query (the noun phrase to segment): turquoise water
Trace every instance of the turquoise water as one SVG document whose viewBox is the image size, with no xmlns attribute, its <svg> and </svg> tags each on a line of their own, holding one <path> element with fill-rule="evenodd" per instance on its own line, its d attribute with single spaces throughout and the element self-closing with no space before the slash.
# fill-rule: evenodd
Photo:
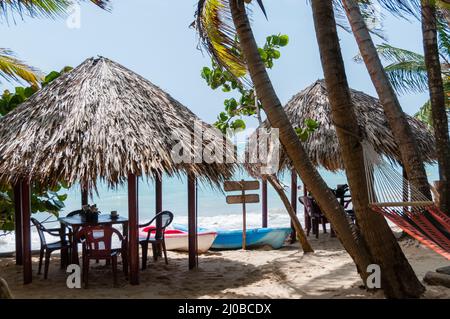
<svg viewBox="0 0 450 319">
<path fill-rule="evenodd" d="M 219 190 L 212 189 L 207 185 L 198 184 L 198 219 L 200 227 L 211 228 L 238 229 L 242 227 L 242 205 L 228 205 L 225 200 L 226 195 Z M 163 209 L 172 211 L 175 216 L 174 222 L 180 224 L 187 224 L 187 184 L 185 178 L 163 177 Z M 100 211 L 107 213 L 115 209 L 121 216 L 127 216 L 127 186 L 123 185 L 113 190 L 107 188 L 105 184 L 98 184 L 98 195 L 89 201 L 96 204 Z M 147 221 L 155 214 L 155 190 L 154 183 L 142 178 L 139 182 L 139 217 L 142 222 Z M 269 227 L 289 227 L 290 221 L 287 213 L 281 201 L 275 191 L 268 184 Z M 79 187 L 75 186 L 67 191 L 68 197 L 65 202 L 66 206 L 61 213 L 61 217 L 74 210 L 80 209 L 81 203 L 81 195 Z M 261 203 L 247 205 L 247 227 L 261 227 Z M 333 173 L 323 170 L 318 170 L 329 186 L 333 188 L 338 184 L 347 183 L 344 173 Z M 0 236 L 0 251 L 14 251 L 14 238 L 12 234 L 7 236 Z M 430 182 L 438 179 L 437 167 L 428 165 L 427 171 Z M 290 172 L 279 178 L 286 186 L 287 193 L 290 198 Z M 32 236 L 32 243 L 33 249 L 39 247 L 39 240 L 37 234 L 33 229 Z M 245 179 L 249 181 L 253 178 L 241 173 L 234 176 L 235 180 Z M 299 220 L 303 222 L 303 207 L 299 202 L 298 208 Z M 35 214 L 40 221 L 48 218 L 49 214 Z M 302 186 L 300 178 L 297 184 Z M 260 190 L 251 192 L 260 194 Z M 303 191 L 299 190 L 299 197 Z"/>
</svg>

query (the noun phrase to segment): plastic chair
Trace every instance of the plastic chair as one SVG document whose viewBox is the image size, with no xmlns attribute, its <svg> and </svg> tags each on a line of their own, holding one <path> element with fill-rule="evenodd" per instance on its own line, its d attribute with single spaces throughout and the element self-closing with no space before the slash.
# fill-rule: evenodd
<svg viewBox="0 0 450 319">
<path fill-rule="evenodd" d="M 128 265 L 127 242 L 126 238 L 116 229 L 110 226 L 98 225 L 100 226 L 88 226 L 83 228 L 78 234 L 78 239 L 82 240 L 83 246 L 83 252 L 82 256 L 83 264 L 83 275 L 82 275 L 85 288 L 88 288 L 88 277 L 90 260 L 103 260 L 110 261 L 112 265 L 113 277 L 115 287 L 117 284 L 117 258 L 120 254 L 122 257 L 123 271 L 127 278 L 128 272 Z M 121 242 L 121 248 L 113 249 L 112 246 L 112 242 L 113 235 L 117 236 Z"/>
<path fill-rule="evenodd" d="M 47 279 L 48 275 L 49 266 L 51 253 L 60 250 L 61 252 L 61 269 L 67 264 L 68 254 L 70 247 L 68 240 L 66 240 L 66 233 L 64 233 L 64 238 L 62 241 L 61 238 L 61 228 L 47 228 L 35 218 L 31 218 L 31 221 L 36 228 L 40 239 L 40 252 L 39 259 L 38 274 L 41 274 L 42 264 L 44 256 L 45 254 L 44 279 Z M 45 236 L 46 233 L 52 236 L 57 237 L 60 239 L 59 241 L 51 243 L 47 243 Z"/>
<path fill-rule="evenodd" d="M 150 243 L 152 245 L 153 257 L 156 262 L 160 251 L 161 246 L 164 254 L 165 263 L 168 264 L 167 254 L 165 240 L 165 229 L 172 223 L 174 215 L 169 211 L 164 211 L 155 215 L 155 216 L 150 222 L 140 225 L 139 224 L 139 228 L 146 227 L 148 232 L 147 236 L 139 239 L 139 243 L 142 248 L 142 270 L 146 269 L 147 265 L 147 261 L 148 247 Z M 152 228 L 151 226 L 155 221 L 156 223 L 155 227 Z M 154 236 L 150 235 L 154 234 Z"/>
<path fill-rule="evenodd" d="M 326 228 L 326 224 L 328 221 L 313 198 L 309 196 L 300 196 L 299 200 L 305 207 L 306 214 L 308 217 L 307 219 L 308 221 L 306 226 L 307 236 L 309 236 L 311 229 L 316 238 L 320 237 L 319 236 L 319 225 L 322 224 L 323 232 L 327 234 Z"/>
</svg>

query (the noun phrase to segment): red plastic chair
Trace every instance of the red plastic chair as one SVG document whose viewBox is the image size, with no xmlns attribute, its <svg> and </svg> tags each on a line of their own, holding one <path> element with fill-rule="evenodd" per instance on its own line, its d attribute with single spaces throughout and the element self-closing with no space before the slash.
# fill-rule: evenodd
<svg viewBox="0 0 450 319">
<path fill-rule="evenodd" d="M 83 264 L 83 281 L 86 289 L 88 286 L 88 276 L 90 260 L 106 260 L 107 264 L 110 261 L 112 265 L 113 277 L 115 287 L 117 284 L 117 257 L 121 254 L 123 267 L 123 272 L 127 278 L 128 272 L 128 267 L 127 240 L 118 230 L 110 226 L 103 225 L 101 226 L 88 226 L 83 228 L 78 234 L 78 239 L 82 241 L 83 245 L 83 252 L 82 256 Z M 121 242 L 121 248 L 113 249 L 112 246 L 112 242 L 113 235 L 117 236 Z"/>
</svg>

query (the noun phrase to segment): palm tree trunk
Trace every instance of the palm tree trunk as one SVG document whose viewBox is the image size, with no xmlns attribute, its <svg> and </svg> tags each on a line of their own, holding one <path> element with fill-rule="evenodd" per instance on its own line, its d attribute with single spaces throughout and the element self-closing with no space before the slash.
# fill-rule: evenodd
<svg viewBox="0 0 450 319">
<path fill-rule="evenodd" d="M 301 143 L 284 111 L 272 85 L 261 57 L 250 25 L 243 0 L 231 0 L 230 4 L 233 20 L 240 41 L 240 45 L 252 80 L 256 88 L 260 100 L 264 106 L 265 113 L 272 127 L 279 129 L 279 138 L 300 177 L 316 199 L 327 218 L 331 223 L 344 247 L 353 259 L 364 282 L 367 277 L 367 266 L 372 263 L 364 243 L 349 221 L 344 210 L 310 161 Z"/>
<path fill-rule="evenodd" d="M 431 193 L 424 165 L 419 152 L 416 141 L 396 94 L 385 72 L 377 51 L 356 0 L 342 0 L 343 4 L 362 57 L 381 102 L 387 119 L 399 148 L 403 165 L 409 177 L 409 181 L 426 196 L 431 199 Z"/>
<path fill-rule="evenodd" d="M 430 0 L 422 0 L 422 27 L 425 62 L 427 70 L 431 109 L 431 114 L 436 142 L 437 155 L 439 166 L 440 190 L 440 209 L 450 216 L 450 146 L 448 120 L 446 110 L 445 99 L 439 54 L 437 38 L 436 9 Z"/>
<path fill-rule="evenodd" d="M 332 0 L 313 0 L 312 5 L 317 40 L 321 55 L 321 60 L 331 108 L 332 118 L 335 124 L 347 177 L 352 195 L 352 202 L 355 210 L 358 227 L 365 241 L 373 259 L 381 267 L 381 284 L 386 296 L 392 298 L 403 298 L 418 297 L 423 293 L 424 289 L 417 278 L 412 268 L 406 259 L 393 234 L 383 216 L 372 211 L 369 207 L 367 187 L 362 146 L 360 142 L 360 133 L 347 81 L 337 32 Z"/>
<path fill-rule="evenodd" d="M 299 220 L 289 200 L 284 191 L 284 189 L 275 175 L 267 175 L 266 177 L 269 182 L 276 191 L 286 208 L 290 217 L 296 233 L 298 241 L 299 241 L 304 252 L 305 253 L 310 253 L 314 252 L 314 251 L 307 239 L 307 238 Z"/>
</svg>

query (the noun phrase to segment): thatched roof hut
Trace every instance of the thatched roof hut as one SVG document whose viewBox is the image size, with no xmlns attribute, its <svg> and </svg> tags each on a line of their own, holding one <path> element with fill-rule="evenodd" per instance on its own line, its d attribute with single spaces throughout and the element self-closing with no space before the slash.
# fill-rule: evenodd
<svg viewBox="0 0 450 319">
<path fill-rule="evenodd" d="M 294 96 L 287 104 L 284 109 L 294 128 L 295 127 L 305 127 L 305 119 L 313 119 L 319 123 L 319 127 L 303 144 L 309 157 L 315 166 L 320 166 L 331 171 L 336 171 L 344 168 L 335 127 L 331 118 L 331 109 L 324 80 L 319 80 Z M 390 161 L 401 163 L 399 149 L 395 141 L 384 113 L 383 108 L 378 99 L 356 90 L 351 90 L 351 95 L 354 103 L 358 124 L 365 139 L 373 146 L 377 153 L 386 156 Z M 424 161 L 430 163 L 435 160 L 434 137 L 424 124 L 411 116 L 407 115 L 407 117 Z M 292 167 L 291 162 L 283 149 L 281 149 L 279 171 Z M 255 169 L 256 165 L 247 165 L 248 172 L 255 176 L 259 175 Z M 267 120 L 261 125 L 266 128 L 271 126 Z"/>
<path fill-rule="evenodd" d="M 187 173 L 216 184 L 231 176 L 234 167 L 230 164 L 211 163 L 175 163 L 171 156 L 172 147 L 179 141 L 174 139 L 174 135 L 192 138 L 194 134 L 194 121 L 200 121 L 191 111 L 162 90 L 144 78 L 117 63 L 102 57 L 88 59 L 70 72 L 63 75 L 39 91 L 16 109 L 0 119 L 0 183 L 16 183 L 20 177 L 50 185 L 62 180 L 71 185 L 78 181 L 90 189 L 95 188 L 97 178 L 104 180 L 111 186 L 124 182 L 130 173 L 140 176 L 159 177 L 164 172 L 170 175 Z M 194 146 L 190 143 L 184 147 L 191 152 Z M 203 129 L 211 126 L 202 122 Z M 223 148 L 225 141 L 219 146 Z"/>
</svg>

